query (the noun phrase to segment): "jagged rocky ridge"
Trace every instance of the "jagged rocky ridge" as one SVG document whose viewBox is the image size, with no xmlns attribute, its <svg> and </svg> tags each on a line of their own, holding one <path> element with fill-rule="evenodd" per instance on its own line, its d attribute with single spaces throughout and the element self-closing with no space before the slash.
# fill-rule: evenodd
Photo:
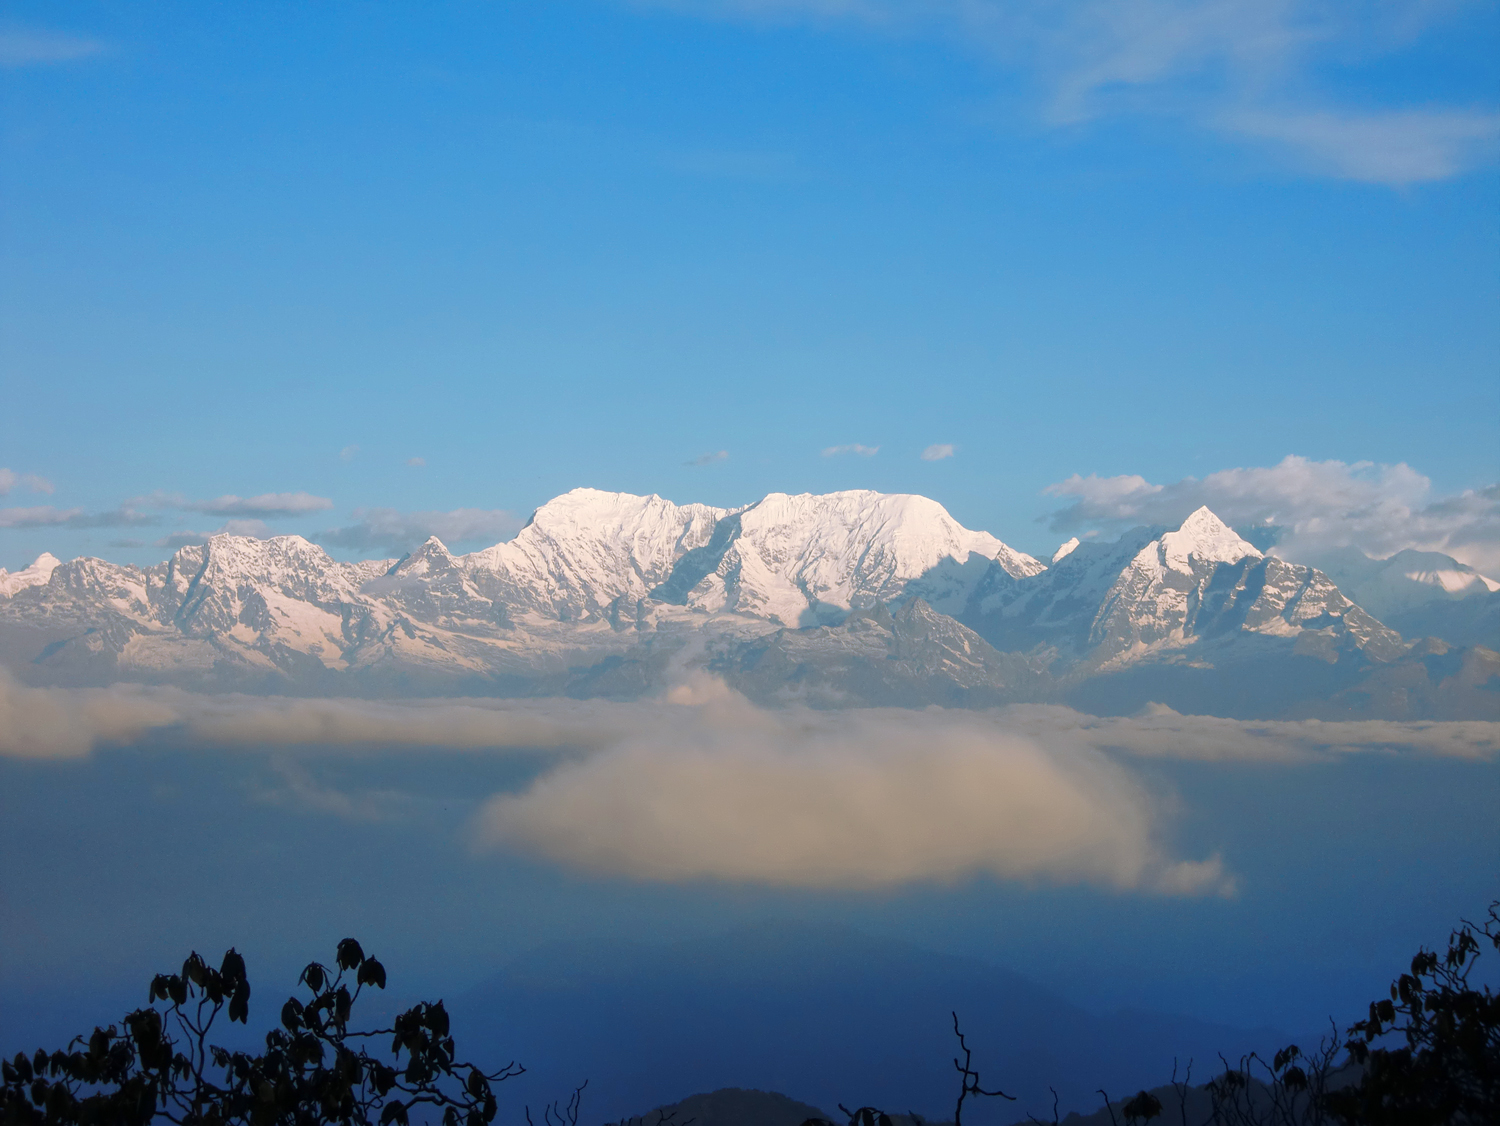
<svg viewBox="0 0 1500 1126">
<path fill-rule="evenodd" d="M 897 703 L 981 706 L 1025 700 L 1061 700 L 1112 712 L 1158 701 L 1188 712 L 1495 716 L 1497 657 L 1483 648 L 1456 654 L 1434 640 L 1417 649 L 1351 601 L 1321 571 L 1263 555 L 1204 508 L 1175 529 L 1139 529 L 1114 544 L 1073 544 L 1048 567 L 984 532 L 970 531 L 929 498 L 858 491 L 817 496 L 776 494 L 734 511 L 580 488 L 544 505 L 514 540 L 458 557 L 434 537 L 403 559 L 342 564 L 305 538 L 217 536 L 146 570 L 87 558 L 61 563 L 47 555 L 14 576 L 0 572 L 0 659 L 30 683 L 106 683 L 123 680 L 249 691 L 648 695 L 703 667 L 757 700 L 832 706 Z"/>
</svg>

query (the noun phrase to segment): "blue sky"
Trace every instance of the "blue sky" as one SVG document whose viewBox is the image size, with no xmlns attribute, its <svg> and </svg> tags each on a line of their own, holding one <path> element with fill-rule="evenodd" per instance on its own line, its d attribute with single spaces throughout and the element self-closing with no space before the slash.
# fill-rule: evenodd
<svg viewBox="0 0 1500 1126">
<path fill-rule="evenodd" d="M 683 3 L 534 3 L 353 6 L 0 5 L 0 352 L 7 406 L 0 424 L 0 566 L 21 567 L 42 550 L 150 563 L 181 539 L 229 525 L 260 533 L 358 527 L 377 509 L 409 532 L 438 529 L 468 548 L 501 538 L 538 503 L 579 484 L 735 505 L 768 493 L 862 487 L 933 495 L 963 521 L 1040 555 L 1067 530 L 1041 520 L 1088 491 L 1043 491 L 1066 480 L 1138 475 L 1156 485 L 1303 458 L 1381 491 L 1382 466 L 1408 465 L 1421 483 L 1397 497 L 1407 514 L 1500 481 L 1499 9 L 1493 4 L 1152 3 L 1069 7 L 823 0 Z M 1440 546 L 1485 565 L 1497 555 L 1491 531 L 1402 536 L 1385 527 L 1365 547 Z"/>
</svg>

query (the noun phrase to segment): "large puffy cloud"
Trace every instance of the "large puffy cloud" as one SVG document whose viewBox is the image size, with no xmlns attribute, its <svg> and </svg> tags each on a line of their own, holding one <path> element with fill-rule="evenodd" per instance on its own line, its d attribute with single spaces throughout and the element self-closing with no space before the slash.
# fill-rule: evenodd
<svg viewBox="0 0 1500 1126">
<path fill-rule="evenodd" d="M 1046 493 L 1072 502 L 1051 516 L 1051 527 L 1061 532 L 1114 529 L 1135 524 L 1176 524 L 1202 504 L 1236 527 L 1262 526 L 1279 530 L 1278 555 L 1312 559 L 1332 547 L 1353 546 L 1381 558 L 1407 547 L 1443 551 L 1482 571 L 1500 574 L 1500 485 L 1434 499 L 1430 480 L 1405 464 L 1380 465 L 1288 456 L 1275 466 L 1225 469 L 1200 479 L 1190 477 L 1167 485 L 1154 484 L 1137 475 L 1106 477 L 1076 475 L 1047 488 Z"/>
<path fill-rule="evenodd" d="M 400 553 L 409 550 L 435 535 L 446 544 L 477 543 L 488 545 L 510 538 L 521 528 L 523 522 L 509 511 L 465 508 L 448 511 L 423 511 L 403 513 L 391 508 L 355 509 L 356 523 L 320 533 L 316 538 L 323 543 L 362 552 Z"/>
<path fill-rule="evenodd" d="M 654 880 L 710 879 L 800 887 L 871 888 L 921 881 L 955 881 L 977 875 L 1190 894 L 1231 890 L 1219 860 L 1168 862 L 1155 843 L 1152 801 L 1130 774 L 1110 758 L 1084 747 L 1048 748 L 959 714 L 852 713 L 831 718 L 767 714 L 733 702 L 711 706 L 696 725 L 640 737 L 546 774 L 523 793 L 496 796 L 484 810 L 479 829 L 482 841 L 522 849 L 586 871 Z"/>
<path fill-rule="evenodd" d="M 1398 54 L 1460 6 L 1421 2 L 1370 5 L 1346 0 L 1092 0 L 1063 4 L 1033 0 L 656 0 L 657 4 L 702 15 L 775 22 L 800 21 L 861 26 L 884 33 L 946 36 L 1000 64 L 1032 75 L 1041 94 L 1040 116 L 1059 126 L 1130 112 L 1178 117 L 1200 128 L 1280 149 L 1311 172 L 1349 179 L 1398 185 L 1446 178 L 1494 158 L 1500 115 L 1483 107 L 1439 105 L 1440 96 L 1426 99 L 1421 107 L 1338 103 L 1309 94 L 1359 63 Z"/>
</svg>

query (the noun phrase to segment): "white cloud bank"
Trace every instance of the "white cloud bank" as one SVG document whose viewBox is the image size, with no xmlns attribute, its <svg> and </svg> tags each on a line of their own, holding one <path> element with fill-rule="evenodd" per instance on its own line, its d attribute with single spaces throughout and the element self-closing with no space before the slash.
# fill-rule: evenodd
<svg viewBox="0 0 1500 1126">
<path fill-rule="evenodd" d="M 86 757 L 97 745 L 136 741 L 150 731 L 177 722 L 177 710 L 147 692 L 121 688 L 93 690 L 36 689 L 18 685 L 6 671 L 0 669 L 0 756 L 34 759 L 64 759 Z"/>
<path fill-rule="evenodd" d="M 631 704 L 591 701 L 409 700 L 401 702 L 196 695 L 178 690 L 126 687 L 80 690 L 26 688 L 0 673 L 0 755 L 37 760 L 79 759 L 98 748 L 151 738 L 198 750 L 356 753 L 379 746 L 418 756 L 437 748 L 481 754 L 543 753 L 546 770 L 527 790 L 490 798 L 471 827 L 479 847 L 509 849 L 596 874 L 662 881 L 716 880 L 777 886 L 868 889 L 918 882 L 949 883 L 979 876 L 1169 894 L 1230 894 L 1234 883 L 1220 858 L 1177 859 L 1165 841 L 1170 801 L 1152 791 L 1130 763 L 1144 757 L 1296 764 L 1356 753 L 1419 754 L 1487 761 L 1500 757 L 1500 723 L 1256 722 L 1184 716 L 1161 707 L 1136 717 L 1100 718 L 1049 705 L 986 711 L 875 709 L 842 712 L 764 711 L 700 673 L 660 701 Z M 366 797 L 318 787 L 316 808 L 368 815 Z M 307 787 L 289 786 L 283 800 L 303 800 Z M 400 804 L 385 794 L 381 809 Z"/>
<path fill-rule="evenodd" d="M 1112 530 L 1136 524 L 1175 524 L 1204 504 L 1233 526 L 1262 526 L 1282 529 L 1276 554 L 1308 560 L 1333 547 L 1354 546 L 1374 557 L 1385 557 L 1405 548 L 1443 551 L 1487 574 L 1500 574 L 1500 484 L 1435 499 L 1430 480 L 1405 464 L 1379 465 L 1367 462 L 1315 461 L 1290 455 L 1275 466 L 1225 469 L 1201 479 L 1188 478 L 1166 485 L 1154 484 L 1137 475 L 1072 477 L 1048 487 L 1046 493 L 1072 502 L 1050 517 L 1055 531 Z"/>
<path fill-rule="evenodd" d="M 1438 98 L 1425 98 L 1421 106 L 1372 104 L 1356 67 L 1400 54 L 1424 34 L 1473 5 L 1412 0 L 1373 4 L 1350 0 L 1000 0 L 655 0 L 656 5 L 706 17 L 765 23 L 807 22 L 825 26 L 855 26 L 887 35 L 942 37 L 1035 80 L 1041 100 L 1038 116 L 1057 127 L 1131 113 L 1171 117 L 1202 130 L 1278 148 L 1308 172 L 1395 186 L 1444 179 L 1495 159 L 1500 117 L 1492 108 L 1434 104 Z M 1333 87 L 1352 70 L 1357 78 L 1347 85 L 1355 105 L 1341 104 L 1312 92 Z"/>
</svg>

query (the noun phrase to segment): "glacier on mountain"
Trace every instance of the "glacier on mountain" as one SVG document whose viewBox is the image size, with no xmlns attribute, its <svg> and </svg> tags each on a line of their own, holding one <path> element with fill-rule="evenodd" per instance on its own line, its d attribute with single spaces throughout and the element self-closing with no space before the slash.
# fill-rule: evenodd
<svg viewBox="0 0 1500 1126">
<path fill-rule="evenodd" d="M 85 558 L 62 563 L 47 555 L 14 576 L 0 573 L 0 660 L 31 682 L 102 683 L 122 679 L 236 690 L 650 695 L 689 665 L 706 668 L 757 699 L 819 703 L 938 702 L 975 706 L 1019 700 L 1064 699 L 1090 685 L 1178 695 L 1207 676 L 1244 680 L 1251 668 L 1302 668 L 1329 692 L 1346 689 L 1375 666 L 1414 660 L 1402 638 L 1351 601 L 1320 571 L 1262 554 L 1204 507 L 1176 528 L 1138 529 L 1112 544 L 1070 542 L 1049 567 L 984 532 L 967 529 L 930 498 L 859 491 L 814 495 L 772 494 L 749 506 L 727 509 L 579 488 L 543 505 L 512 541 L 456 556 L 435 536 L 401 559 L 342 563 L 303 538 L 217 535 L 144 570 Z M 1235 697 L 1241 710 L 1274 707 Z"/>
<path fill-rule="evenodd" d="M 0 567 L 0 597 L 7 598 L 22 590 L 30 587 L 44 585 L 50 580 L 52 573 L 60 563 L 59 559 L 49 553 L 44 552 L 29 566 L 19 571 L 12 573 Z"/>
</svg>

